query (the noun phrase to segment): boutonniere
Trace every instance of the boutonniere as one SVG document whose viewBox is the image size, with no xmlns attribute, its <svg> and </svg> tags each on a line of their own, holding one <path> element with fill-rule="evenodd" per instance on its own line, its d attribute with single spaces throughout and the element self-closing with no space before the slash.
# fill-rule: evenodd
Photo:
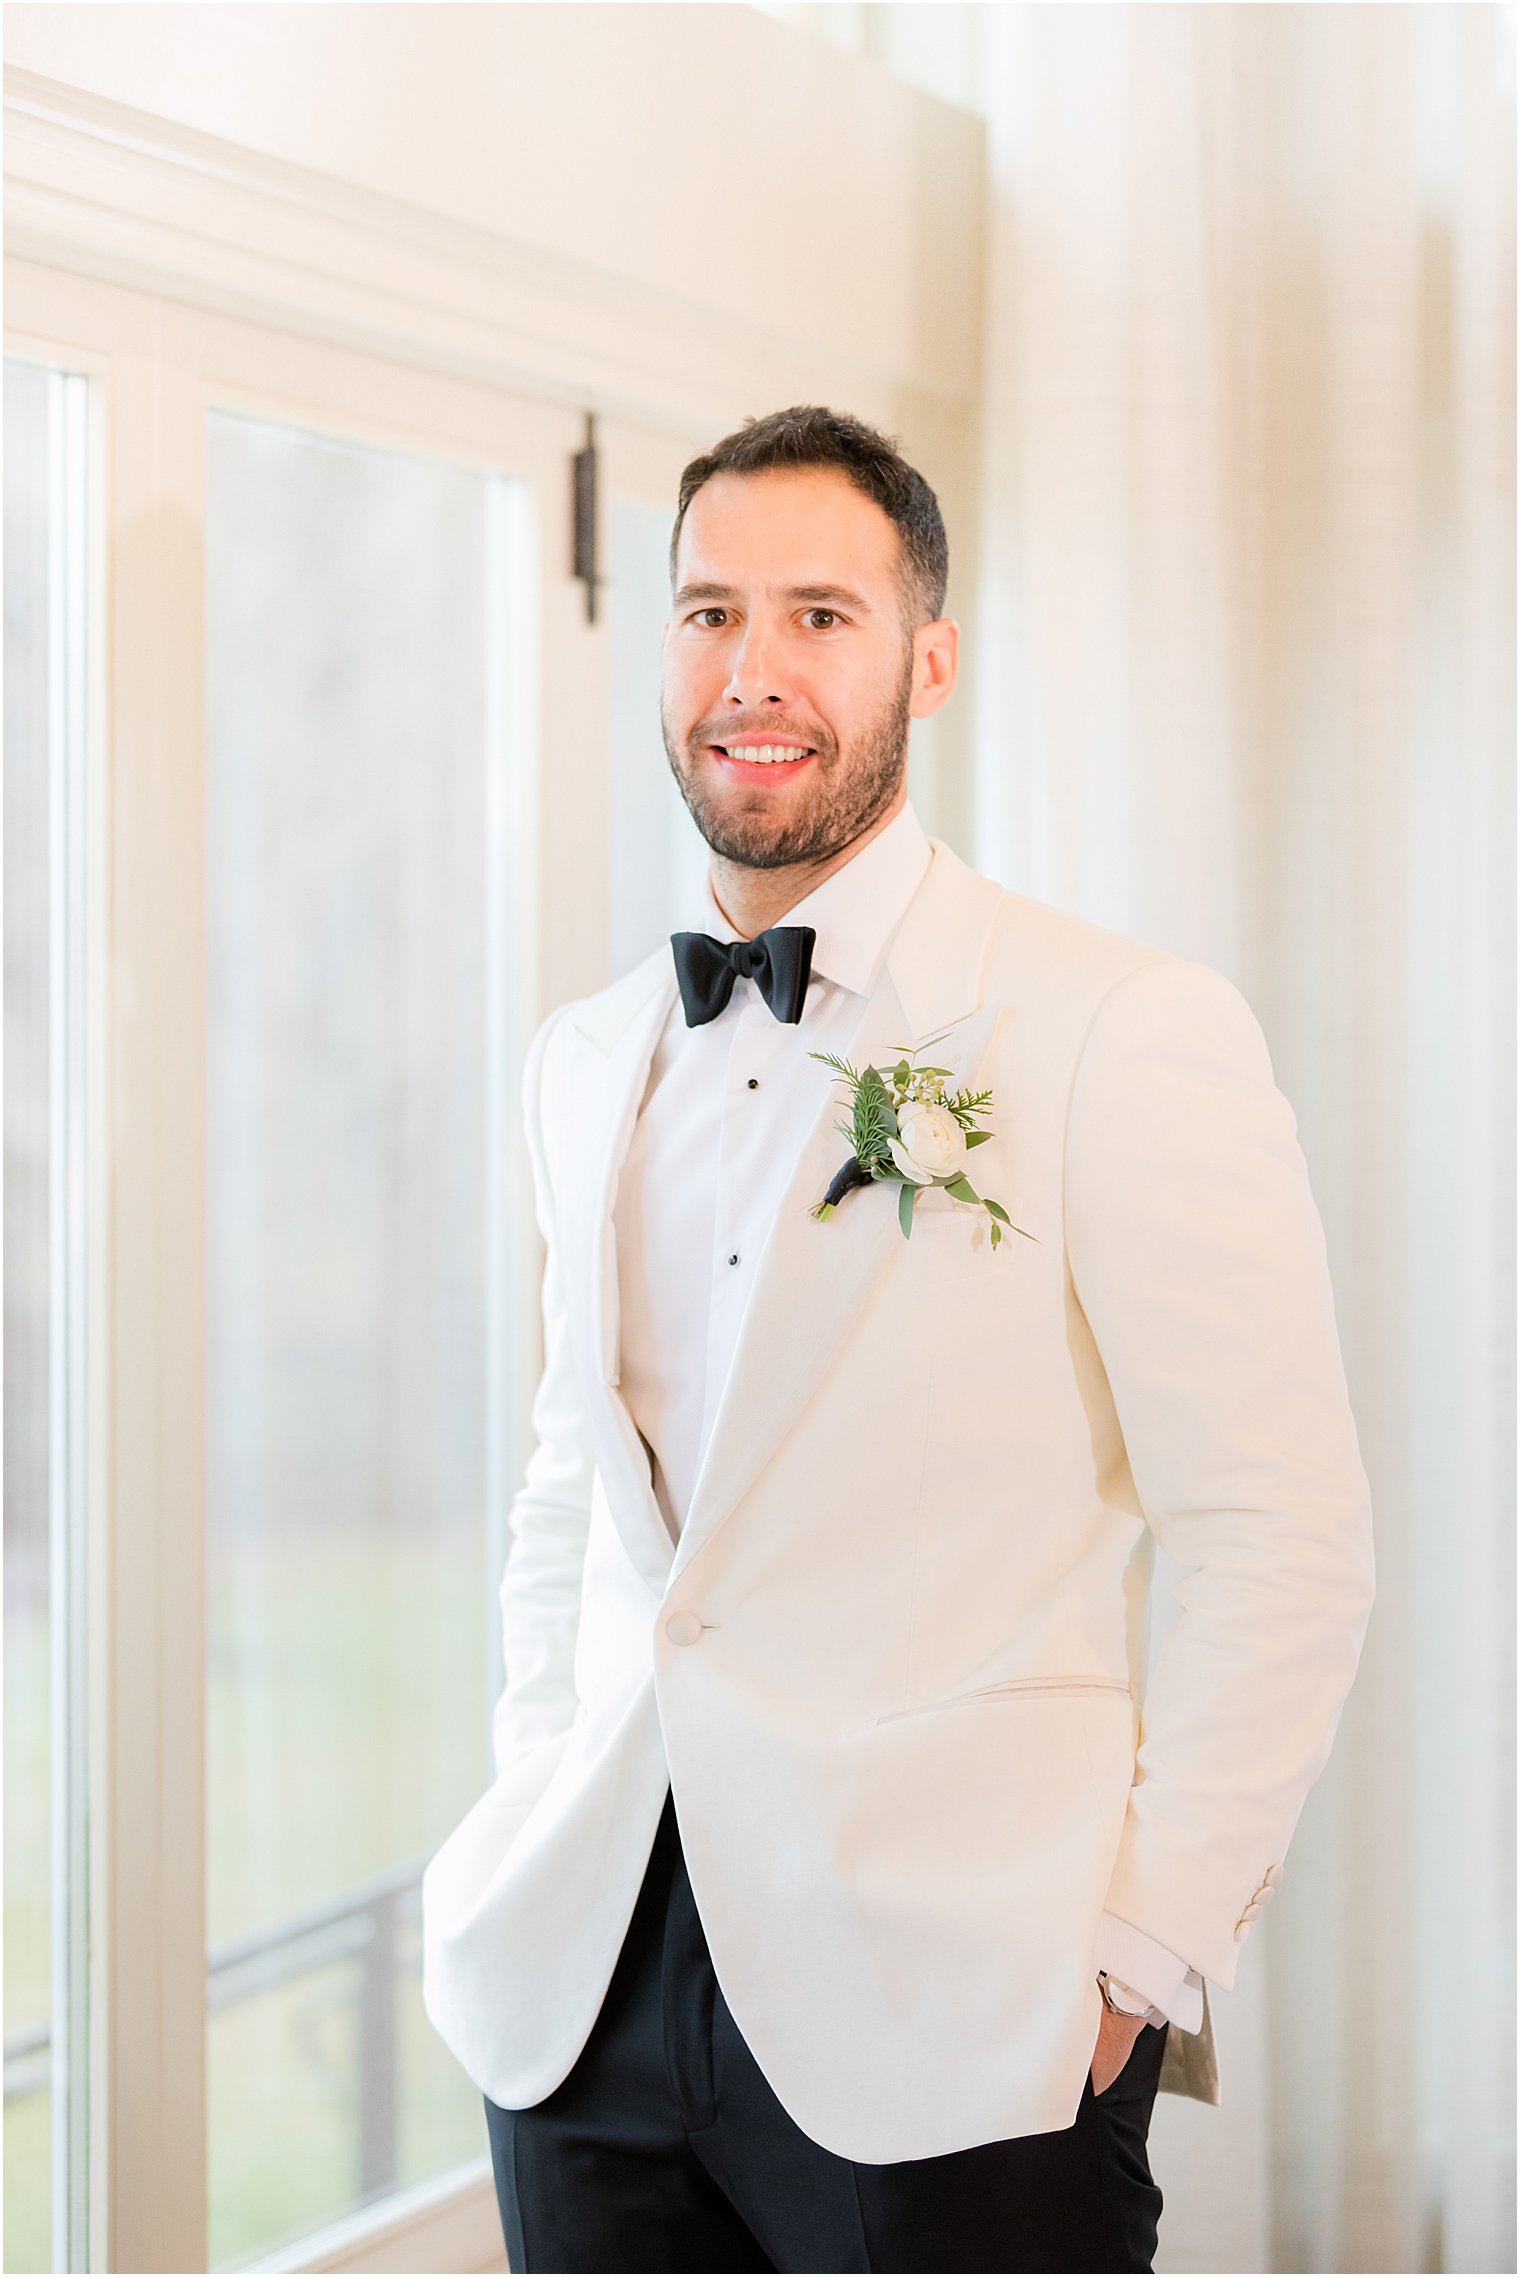
<svg viewBox="0 0 1520 2277">
<path fill-rule="evenodd" d="M 833 1068 L 849 1091 L 850 1119 L 835 1126 L 851 1144 L 852 1153 L 810 1215 L 823 1222 L 850 1190 L 876 1181 L 899 1184 L 898 1213 L 903 1236 L 910 1237 L 917 1194 L 929 1185 L 942 1186 L 955 1200 L 987 1211 L 994 1250 L 1006 1228 L 1036 1239 L 1013 1225 L 1001 1204 L 975 1192 L 964 1171 L 968 1152 L 995 1135 L 981 1123 L 992 1107 L 992 1091 L 946 1090 L 952 1071 L 930 1065 L 916 1066 L 916 1050 L 899 1058 L 894 1066 L 858 1069 L 833 1054 L 814 1052 L 808 1055 Z M 932 1049 L 941 1036 L 916 1049 Z"/>
</svg>

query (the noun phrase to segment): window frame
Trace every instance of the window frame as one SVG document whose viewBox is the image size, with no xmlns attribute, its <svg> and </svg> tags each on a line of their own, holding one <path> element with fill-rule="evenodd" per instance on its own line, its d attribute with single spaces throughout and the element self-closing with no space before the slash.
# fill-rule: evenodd
<svg viewBox="0 0 1520 2277">
<path fill-rule="evenodd" d="M 605 982 L 606 849 L 583 831 L 609 740 L 604 622 L 586 623 L 583 587 L 572 578 L 569 460 L 585 438 L 581 409 L 10 256 L 6 353 L 85 372 L 90 384 L 93 653 L 89 753 L 94 861 L 90 910 L 92 1122 L 89 1150 L 89 1506 L 84 1580 L 88 1626 L 89 2016 L 88 2239 L 74 2231 L 67 2266 L 202 2271 L 208 2267 L 205 1951 L 205 965 L 203 616 L 206 412 L 215 407 L 498 473 L 520 485 L 516 543 L 537 572 L 535 620 L 516 629 L 515 713 L 504 732 L 528 757 L 496 822 L 519 841 L 517 905 L 501 943 L 504 1116 L 493 1138 L 517 1151 L 520 1057 L 548 1006 Z M 270 2267 L 499 2266 L 499 2223 L 485 2150 L 479 2159 L 327 2226 Z M 525 1444 L 539 1352 L 539 1246 L 531 1226 L 515 1241 L 502 1337 L 518 1445 Z M 512 1484 L 496 1461 L 491 1511 L 502 1519 Z"/>
</svg>

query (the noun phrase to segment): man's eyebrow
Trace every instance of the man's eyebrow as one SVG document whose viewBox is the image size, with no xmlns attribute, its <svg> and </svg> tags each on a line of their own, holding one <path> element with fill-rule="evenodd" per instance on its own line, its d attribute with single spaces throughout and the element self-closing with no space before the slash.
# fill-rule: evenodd
<svg viewBox="0 0 1520 2277">
<path fill-rule="evenodd" d="M 868 601 L 851 589 L 840 586 L 818 585 L 791 588 L 787 597 L 800 602 L 816 604 L 839 604 L 865 614 L 872 613 Z"/>
<path fill-rule="evenodd" d="M 840 605 L 864 614 L 872 613 L 870 606 L 863 596 L 851 589 L 833 585 L 810 585 L 783 589 L 780 597 L 796 602 L 817 605 Z M 674 605 L 681 606 L 694 602 L 729 602 L 740 597 L 737 589 L 715 583 L 700 582 L 685 585 L 674 595 Z"/>
<path fill-rule="evenodd" d="M 693 601 L 727 601 L 737 598 L 736 590 L 716 583 L 691 583 L 680 588 L 674 595 L 674 605 L 680 606 Z"/>
</svg>

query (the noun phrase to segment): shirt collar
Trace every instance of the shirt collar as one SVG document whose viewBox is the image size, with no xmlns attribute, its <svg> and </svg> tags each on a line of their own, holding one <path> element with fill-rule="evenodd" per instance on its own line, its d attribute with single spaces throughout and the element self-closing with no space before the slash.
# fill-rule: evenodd
<svg viewBox="0 0 1520 2277">
<path fill-rule="evenodd" d="M 863 996 L 875 987 L 885 950 L 932 860 L 932 848 L 910 800 L 886 826 L 777 921 L 786 925 L 810 925 L 816 932 L 812 971 Z M 710 878 L 702 883 L 700 927 L 724 942 L 740 937 L 713 897 Z"/>
</svg>

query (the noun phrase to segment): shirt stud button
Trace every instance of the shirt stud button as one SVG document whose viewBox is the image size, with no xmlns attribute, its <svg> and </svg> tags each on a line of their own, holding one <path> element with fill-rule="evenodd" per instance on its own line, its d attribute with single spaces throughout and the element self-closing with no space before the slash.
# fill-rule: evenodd
<svg viewBox="0 0 1520 2277">
<path fill-rule="evenodd" d="M 759 1079 L 752 1077 L 747 1080 L 747 1087 L 752 1090 L 759 1088 Z"/>
<path fill-rule="evenodd" d="M 727 1262 L 731 1267 L 736 1266 L 740 1260 L 738 1251 L 728 1254 Z"/>
</svg>

